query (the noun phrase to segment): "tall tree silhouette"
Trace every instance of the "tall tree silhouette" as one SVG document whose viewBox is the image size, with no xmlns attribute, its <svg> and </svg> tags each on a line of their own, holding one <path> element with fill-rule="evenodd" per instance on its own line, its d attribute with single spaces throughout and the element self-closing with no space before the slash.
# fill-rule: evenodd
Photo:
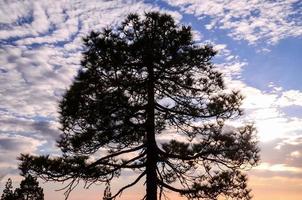
<svg viewBox="0 0 302 200">
<path fill-rule="evenodd" d="M 15 200 L 13 191 L 12 180 L 9 178 L 5 185 L 3 192 L 1 196 L 1 200 Z"/>
<path fill-rule="evenodd" d="M 93 32 L 83 40 L 86 49 L 83 54 L 82 67 L 60 104 L 60 121 L 63 133 L 58 143 L 63 153 L 62 157 L 21 155 L 21 169 L 37 175 L 46 180 L 59 181 L 72 180 L 67 187 L 68 194 L 81 179 L 87 183 L 104 182 L 120 176 L 122 170 L 131 169 L 138 174 L 137 178 L 111 196 L 113 200 L 126 189 L 145 179 L 147 200 L 154 200 L 163 198 L 165 191 L 170 190 L 181 194 L 189 199 L 216 199 L 220 196 L 226 196 L 235 199 L 250 199 L 246 176 L 239 170 L 256 164 L 259 158 L 257 145 L 254 136 L 254 128 L 250 125 L 244 125 L 240 128 L 227 128 L 223 123 L 228 119 L 236 118 L 242 114 L 240 107 L 243 98 L 239 92 L 226 89 L 223 81 L 222 74 L 216 70 L 210 60 L 216 53 L 210 45 L 194 45 L 190 26 L 177 25 L 171 16 L 154 12 L 147 13 L 142 18 L 135 14 L 129 15 L 119 26 L 99 32 Z"/>
<path fill-rule="evenodd" d="M 40 186 L 39 188 L 39 182 L 38 184 L 37 178 L 34 177 L 29 174 L 25 174 L 27 175 L 24 175 L 24 180 L 22 180 L 20 184 L 20 188 L 16 188 L 14 193 L 15 199 L 16 200 L 44 200 L 44 195 L 43 190 Z"/>
</svg>

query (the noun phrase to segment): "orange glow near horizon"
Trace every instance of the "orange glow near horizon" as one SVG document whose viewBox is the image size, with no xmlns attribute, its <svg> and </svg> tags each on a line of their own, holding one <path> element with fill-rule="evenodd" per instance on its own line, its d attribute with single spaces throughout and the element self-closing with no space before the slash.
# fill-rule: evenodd
<svg viewBox="0 0 302 200">
<path fill-rule="evenodd" d="M 274 176 L 276 177 L 259 177 L 252 175 L 250 176 L 249 177 L 249 185 L 251 189 L 252 187 L 252 193 L 254 197 L 253 200 L 301 200 L 302 194 L 302 183 L 301 179 L 297 178 L 289 178 Z"/>
<path fill-rule="evenodd" d="M 249 177 L 248 185 L 252 190 L 253 200 L 301 200 L 302 194 L 302 183 L 301 179 L 297 178 L 289 178 L 276 176 L 274 177 L 262 177 L 251 174 Z M 88 189 L 84 189 L 80 186 L 74 190 L 71 194 L 69 198 L 71 200 L 102 200 L 104 185 L 95 185 Z M 44 187 L 45 199 L 48 200 L 64 200 L 63 191 L 54 191 L 58 189 L 63 185 L 57 184 L 45 183 L 40 186 Z M 117 198 L 117 200 L 137 200 L 142 198 L 144 194 L 145 189 L 142 183 L 140 185 L 132 188 L 122 193 L 121 197 Z M 170 200 L 185 200 L 186 198 L 181 197 L 175 193 L 169 192 L 168 196 Z M 42 181 L 39 182 L 42 183 Z"/>
</svg>

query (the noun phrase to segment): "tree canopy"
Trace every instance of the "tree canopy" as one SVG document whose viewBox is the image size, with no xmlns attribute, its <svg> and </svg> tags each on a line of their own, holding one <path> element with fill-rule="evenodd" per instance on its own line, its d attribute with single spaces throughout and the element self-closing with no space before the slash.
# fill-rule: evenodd
<svg viewBox="0 0 302 200">
<path fill-rule="evenodd" d="M 9 178 L 6 183 L 2 194 L 1 196 L 1 200 L 15 200 L 14 197 L 12 182 L 13 181 Z"/>
<path fill-rule="evenodd" d="M 22 175 L 25 177 L 21 182 L 20 184 L 20 188 L 16 188 L 13 192 L 12 180 L 9 178 L 6 184 L 1 197 L 1 200 L 44 200 L 44 196 L 43 189 L 40 187 L 36 177 L 34 177 L 29 174 Z"/>
<path fill-rule="evenodd" d="M 15 200 L 44 200 L 44 196 L 43 189 L 40 187 L 36 177 L 31 176 L 30 174 L 26 174 L 24 180 L 22 180 L 20 184 L 20 188 L 16 188 L 14 193 L 15 197 Z"/>
<path fill-rule="evenodd" d="M 142 17 L 136 14 L 130 14 L 120 25 L 97 32 L 92 32 L 83 40 L 85 47 L 80 69 L 72 84 L 65 94 L 60 104 L 60 119 L 62 134 L 57 146 L 62 150 L 62 157 L 21 155 L 20 169 L 39 176 L 45 180 L 65 182 L 71 180 L 67 187 L 67 195 L 81 179 L 89 185 L 98 182 L 107 182 L 120 176 L 123 170 L 131 168 L 138 177 L 111 195 L 113 200 L 126 189 L 144 180 L 146 184 L 146 200 L 162 199 L 168 190 L 176 192 L 190 199 L 217 199 L 222 196 L 238 199 L 251 199 L 250 191 L 247 187 L 247 177 L 242 173 L 242 169 L 256 165 L 259 159 L 257 143 L 254 136 L 255 130 L 252 125 L 244 125 L 238 128 L 229 128 L 224 124 L 227 120 L 236 118 L 242 115 L 241 105 L 243 98 L 240 92 L 227 89 L 223 80 L 223 76 L 210 61 L 216 53 L 211 45 L 198 45 L 194 43 L 190 26 L 177 24 L 170 15 L 151 11 Z"/>
</svg>

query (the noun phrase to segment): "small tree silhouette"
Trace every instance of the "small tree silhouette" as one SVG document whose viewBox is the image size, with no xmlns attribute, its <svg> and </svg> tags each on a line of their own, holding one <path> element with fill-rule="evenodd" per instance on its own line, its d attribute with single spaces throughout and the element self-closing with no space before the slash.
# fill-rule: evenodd
<svg viewBox="0 0 302 200">
<path fill-rule="evenodd" d="M 104 192 L 103 200 L 111 200 L 112 199 L 112 195 L 109 180 L 106 184 L 106 186 Z"/>
<path fill-rule="evenodd" d="M 25 179 L 20 182 L 20 188 L 16 188 L 14 193 L 15 199 L 16 200 L 44 200 L 44 195 L 43 190 L 40 186 L 39 188 L 39 182 L 38 184 L 37 178 L 34 177 L 29 174 L 24 175 Z"/>
<path fill-rule="evenodd" d="M 11 181 L 10 177 L 6 183 L 5 187 L 1 196 L 1 200 L 15 200 L 13 191 L 12 180 Z"/>
<path fill-rule="evenodd" d="M 20 169 L 37 175 L 46 180 L 62 182 L 72 180 L 67 186 L 66 196 L 83 179 L 88 185 L 97 182 L 106 182 L 120 175 L 122 170 L 131 169 L 138 174 L 137 178 L 111 196 L 113 200 L 126 189 L 136 184 L 144 177 L 146 178 L 146 200 L 162 199 L 166 190 L 174 191 L 190 199 L 216 199 L 222 195 L 236 199 L 250 199 L 246 176 L 239 170 L 256 164 L 258 160 L 258 150 L 254 136 L 254 127 L 246 124 L 240 128 L 227 130 L 224 125 L 224 121 L 243 115 L 240 106 L 243 98 L 238 91 L 229 91 L 225 87 L 221 73 L 217 71 L 210 60 L 216 53 L 210 45 L 195 45 L 190 27 L 177 25 L 171 16 L 151 11 L 142 18 L 135 14 L 131 14 L 117 27 L 99 32 L 93 32 L 84 39 L 85 49 L 83 54 L 82 67 L 70 88 L 66 93 L 60 105 L 60 121 L 63 133 L 58 143 L 63 153 L 62 157 L 21 155 Z M 169 131 L 174 134 L 169 136 Z"/>
</svg>

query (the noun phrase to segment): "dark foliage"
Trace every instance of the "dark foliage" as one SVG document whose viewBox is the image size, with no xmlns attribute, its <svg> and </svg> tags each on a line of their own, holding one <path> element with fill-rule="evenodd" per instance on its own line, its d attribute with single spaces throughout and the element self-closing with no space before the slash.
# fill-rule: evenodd
<svg viewBox="0 0 302 200">
<path fill-rule="evenodd" d="M 13 191 L 12 180 L 11 181 L 10 177 L 6 183 L 5 187 L 1 196 L 1 200 L 15 200 Z"/>
<path fill-rule="evenodd" d="M 132 169 L 139 177 L 112 195 L 113 200 L 126 189 L 146 177 L 146 200 L 164 199 L 165 191 L 170 190 L 192 199 L 209 199 L 214 200 L 221 196 L 229 197 L 240 200 L 251 198 L 246 184 L 247 178 L 240 170 L 256 165 L 259 158 L 257 145 L 254 135 L 255 130 L 252 125 L 246 125 L 236 129 L 225 128 L 224 121 L 243 115 L 240 106 L 243 98 L 238 91 L 229 91 L 225 87 L 221 73 L 217 71 L 210 60 L 216 53 L 210 45 L 199 46 L 194 44 L 190 26 L 178 26 L 170 15 L 151 12 L 146 14 L 144 18 L 132 13 L 120 26 L 100 32 L 93 32 L 84 39 L 86 50 L 83 54 L 82 67 L 70 88 L 66 93 L 60 105 L 60 121 L 63 133 L 58 143 L 63 153 L 62 157 L 21 155 L 20 169 L 39 176 L 46 180 L 63 182 L 68 180 L 72 181 L 66 186 L 67 196 L 81 179 L 89 185 L 98 182 L 106 182 L 120 176 L 122 169 Z M 93 155 L 95 160 L 90 159 Z"/>
<path fill-rule="evenodd" d="M 25 179 L 21 181 L 20 186 L 20 188 L 16 188 L 15 193 L 14 191 L 15 199 L 16 200 L 44 200 L 44 195 L 43 190 L 40 186 L 39 188 L 39 184 L 36 178 L 28 174 L 29 175 L 25 175 Z"/>
<path fill-rule="evenodd" d="M 1 200 L 44 200 L 44 195 L 43 190 L 39 185 L 37 178 L 34 177 L 29 174 L 25 174 L 27 175 L 24 175 L 24 180 L 22 180 L 20 184 L 20 188 L 16 188 L 14 192 L 13 191 L 12 180 L 9 178 L 6 184 L 1 197 Z"/>
</svg>

